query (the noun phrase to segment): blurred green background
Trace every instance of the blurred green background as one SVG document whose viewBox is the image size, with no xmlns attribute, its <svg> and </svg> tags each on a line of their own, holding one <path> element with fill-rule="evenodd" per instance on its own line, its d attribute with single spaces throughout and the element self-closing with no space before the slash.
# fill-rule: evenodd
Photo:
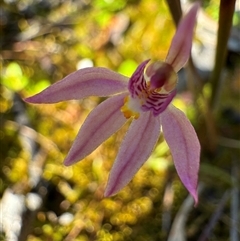
<svg viewBox="0 0 240 241">
<path fill-rule="evenodd" d="M 206 139 L 206 130 L 201 125 L 202 114 L 195 108 L 196 102 L 204 112 L 201 99 L 195 99 L 186 87 L 173 102 L 187 114 L 199 134 L 202 146 L 202 154 L 200 176 L 201 190 L 199 204 L 195 209 L 191 199 L 177 176 L 167 144 L 161 136 L 156 149 L 128 186 L 113 198 L 103 198 L 103 193 L 110 170 L 127 127 L 125 126 L 84 160 L 70 167 L 64 167 L 63 161 L 82 123 L 90 111 L 104 99 L 94 97 L 77 101 L 71 101 L 50 105 L 28 105 L 21 100 L 38 92 L 79 68 L 87 66 L 99 66 L 109 68 L 130 77 L 138 64 L 147 59 L 164 60 L 175 31 L 175 27 L 166 2 L 159 0 L 117 0 L 75 0 L 59 1 L 5 0 L 2 5 L 0 25 L 1 29 L 1 72 L 0 101 L 1 123 L 0 189 L 2 217 L 0 240 L 6 240 L 8 233 L 15 233 L 19 240 L 36 241 L 44 240 L 49 241 L 73 240 L 82 241 L 92 240 L 115 241 L 136 241 L 173 240 L 174 235 L 183 236 L 188 240 L 199 240 L 209 226 L 211 231 L 206 240 L 229 241 L 233 217 L 231 213 L 233 194 L 239 193 L 239 89 L 240 85 L 239 54 L 229 56 L 224 77 L 224 85 L 215 122 L 218 135 L 217 150 L 213 153 L 206 148 L 211 144 Z M 218 0 L 204 1 L 204 12 L 213 23 L 217 26 L 219 4 Z M 7 223 L 7 215 L 14 216 L 10 209 L 23 205 L 25 210 L 18 209 L 23 225 L 18 219 L 18 226 L 6 233 L 11 224 Z M 203 84 L 205 96 L 211 94 L 211 87 L 206 80 Z M 10 194 L 17 197 L 16 203 L 6 203 Z M 239 14 L 234 16 L 234 24 L 239 25 Z M 196 34 L 195 41 L 199 43 L 203 40 Z M 9 205 L 9 210 L 5 213 L 6 205 Z M 235 223 L 239 232 L 239 223 Z"/>
</svg>

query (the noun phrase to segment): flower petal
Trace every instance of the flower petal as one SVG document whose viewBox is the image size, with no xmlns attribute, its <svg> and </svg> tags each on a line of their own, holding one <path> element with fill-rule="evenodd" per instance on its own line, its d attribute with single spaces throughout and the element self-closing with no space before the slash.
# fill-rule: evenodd
<svg viewBox="0 0 240 241">
<path fill-rule="evenodd" d="M 107 96 L 122 92 L 127 90 L 128 78 L 122 75 L 112 71 L 105 68 L 98 67 L 89 68 L 81 69 L 67 76 L 63 79 L 50 86 L 46 89 L 39 93 L 31 97 L 25 99 L 26 102 L 35 103 L 55 103 L 66 100 L 75 99 L 82 99 L 89 96 Z"/>
<path fill-rule="evenodd" d="M 177 72 L 183 67 L 189 58 L 191 50 L 192 44 L 193 33 L 194 29 L 197 12 L 200 6 L 199 2 L 196 2 L 192 7 L 188 13 L 183 17 L 179 24 L 176 32 L 172 40 L 170 48 L 166 59 L 165 62 L 171 65 L 174 69 Z"/>
<path fill-rule="evenodd" d="M 120 150 L 112 168 L 105 193 L 105 196 L 110 196 L 116 193 L 126 185 L 127 185 L 132 178 L 139 169 L 143 164 L 149 157 L 158 139 L 160 132 L 160 119 L 153 116 L 151 112 L 147 112 L 145 113 L 141 113 L 139 119 L 133 121 L 120 148 Z"/>
<path fill-rule="evenodd" d="M 96 107 L 89 115 L 83 124 L 64 162 L 65 165 L 70 165 L 84 158 L 88 155 L 95 149 L 103 142 L 107 139 L 119 129 L 123 126 L 126 121 L 127 121 L 120 110 L 124 102 L 124 97 L 128 94 L 119 94 L 121 95 L 114 96 L 106 100 Z"/>
<path fill-rule="evenodd" d="M 172 92 L 166 94 L 156 93 L 158 92 L 153 92 L 147 97 L 145 102 L 141 107 L 141 108 L 143 111 L 147 111 L 151 110 L 154 116 L 157 116 L 163 112 L 168 106 L 171 102 L 172 100 L 175 96 L 177 92 L 175 88 Z"/>
<path fill-rule="evenodd" d="M 198 200 L 197 189 L 198 176 L 200 157 L 200 145 L 197 136 L 193 127 L 183 112 L 176 108 L 171 104 L 161 115 L 161 120 L 164 136 L 170 148 L 172 154 L 176 169 L 180 178 L 184 185 L 193 197 L 197 205 Z"/>
<path fill-rule="evenodd" d="M 137 96 L 143 94 L 141 93 L 147 89 L 146 82 L 144 78 L 144 74 L 145 68 L 148 63 L 151 60 L 147 60 L 143 62 L 142 62 L 135 71 L 129 80 L 128 88 L 130 93 L 133 98 Z"/>
</svg>

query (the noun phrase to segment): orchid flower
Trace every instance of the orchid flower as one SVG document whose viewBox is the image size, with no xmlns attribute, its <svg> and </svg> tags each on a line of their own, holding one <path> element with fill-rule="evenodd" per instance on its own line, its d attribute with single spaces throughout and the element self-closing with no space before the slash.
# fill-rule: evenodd
<svg viewBox="0 0 240 241">
<path fill-rule="evenodd" d="M 200 153 L 200 145 L 194 129 L 184 113 L 170 103 L 176 94 L 177 72 L 182 68 L 189 58 L 190 53 L 194 27 L 199 4 L 195 3 L 190 10 L 182 19 L 174 36 L 167 56 L 165 62 L 158 61 L 154 62 L 147 60 L 140 64 L 131 77 L 129 78 L 105 68 L 95 67 L 80 69 L 35 95 L 24 100 L 30 103 L 56 103 L 62 101 L 73 99 L 82 99 L 90 96 L 109 97 L 95 108 L 88 116 L 80 129 L 74 142 L 64 162 L 67 166 L 77 162 L 93 152 L 96 148 L 124 125 L 128 119 L 132 120 L 130 127 L 123 141 L 111 171 L 105 192 L 105 196 L 110 196 L 115 194 L 128 184 L 132 178 L 143 164 L 150 156 L 158 140 L 161 130 L 170 148 L 178 175 L 186 188 L 193 197 L 196 203 L 198 202 L 197 187 Z"/>
</svg>

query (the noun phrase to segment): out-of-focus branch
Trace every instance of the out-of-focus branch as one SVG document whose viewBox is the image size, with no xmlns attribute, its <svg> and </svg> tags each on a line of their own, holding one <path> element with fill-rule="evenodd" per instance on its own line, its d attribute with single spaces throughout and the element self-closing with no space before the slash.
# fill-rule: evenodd
<svg viewBox="0 0 240 241">
<path fill-rule="evenodd" d="M 239 240 L 238 228 L 239 218 L 239 188 L 237 182 L 238 184 L 239 174 L 239 164 L 235 158 L 236 157 L 233 157 L 232 164 L 232 182 L 233 184 L 231 192 L 231 220 L 230 239 L 231 241 L 235 241 Z"/>
<path fill-rule="evenodd" d="M 216 54 L 215 59 L 215 63 L 214 67 L 210 80 L 212 87 L 212 93 L 210 101 L 210 104 L 212 108 L 215 106 L 217 99 L 218 94 L 220 90 L 220 78 L 222 71 L 226 58 L 228 40 L 229 38 L 230 32 L 232 25 L 232 20 L 234 12 L 236 0 L 221 0 L 220 4 L 219 19 L 219 26 L 217 40 Z"/>
<path fill-rule="evenodd" d="M 240 145 L 240 140 L 237 140 L 233 139 L 220 136 L 218 138 L 219 142 L 217 143 L 221 146 L 232 148 L 237 149 L 239 149 Z"/>
<path fill-rule="evenodd" d="M 176 26 L 177 27 L 182 15 L 182 10 L 180 0 L 167 0 L 167 3 L 172 16 L 175 24 Z"/>
<path fill-rule="evenodd" d="M 167 241 L 186 241 L 186 224 L 188 216 L 190 212 L 193 208 L 194 204 L 194 200 L 193 199 L 189 194 L 182 204 L 173 222 Z M 200 183 L 199 186 L 198 191 L 199 195 L 203 190 L 204 188 L 204 184 Z"/>
<path fill-rule="evenodd" d="M 199 241 L 204 241 L 208 240 L 209 237 L 213 229 L 216 224 L 217 221 L 220 217 L 226 204 L 229 199 L 230 194 L 229 191 L 226 191 L 222 197 L 221 201 L 220 202 L 212 216 L 208 224 L 207 224 L 200 237 L 198 240 Z"/>
</svg>

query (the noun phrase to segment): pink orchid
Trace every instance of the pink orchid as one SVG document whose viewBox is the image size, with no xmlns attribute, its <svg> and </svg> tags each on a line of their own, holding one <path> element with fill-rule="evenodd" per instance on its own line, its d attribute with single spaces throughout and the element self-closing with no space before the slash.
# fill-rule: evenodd
<svg viewBox="0 0 240 241">
<path fill-rule="evenodd" d="M 65 160 L 65 165 L 70 165 L 84 158 L 97 148 L 101 144 L 123 126 L 130 117 L 132 122 L 121 146 L 111 171 L 105 192 L 105 196 L 110 196 L 116 193 L 129 183 L 132 178 L 143 164 L 150 156 L 158 140 L 162 128 L 163 133 L 171 151 L 176 169 L 181 180 L 184 185 L 193 197 L 196 203 L 198 202 L 197 187 L 200 153 L 200 145 L 194 129 L 184 113 L 170 103 L 176 94 L 177 72 L 182 68 L 189 58 L 196 16 L 199 6 L 196 2 L 190 10 L 181 21 L 172 42 L 165 62 L 156 61 L 152 63 L 148 60 L 141 63 L 133 74 L 130 79 L 126 77 L 105 68 L 95 67 L 81 69 L 73 73 L 39 93 L 24 100 L 30 103 L 55 103 L 66 100 L 75 99 L 81 99 L 90 96 L 111 96 L 96 107 L 88 116 L 81 128 Z"/>
</svg>

